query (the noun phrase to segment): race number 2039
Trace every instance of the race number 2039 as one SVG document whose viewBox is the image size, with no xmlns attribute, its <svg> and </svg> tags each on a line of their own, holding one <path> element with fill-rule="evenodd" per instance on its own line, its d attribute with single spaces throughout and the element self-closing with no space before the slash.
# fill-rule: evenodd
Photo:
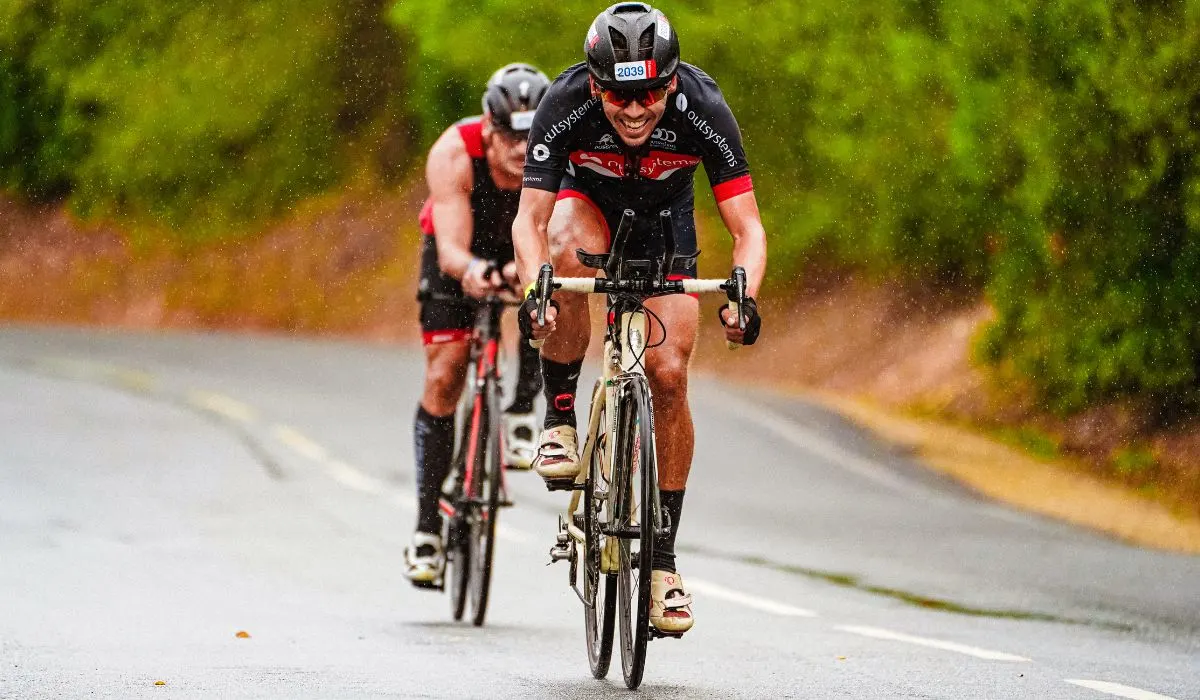
<svg viewBox="0 0 1200 700">
<path fill-rule="evenodd" d="M 647 61 L 625 62 L 616 63 L 615 68 L 615 79 L 618 81 L 634 81 L 650 79 L 657 77 L 656 61 L 652 60 L 645 60 Z"/>
</svg>

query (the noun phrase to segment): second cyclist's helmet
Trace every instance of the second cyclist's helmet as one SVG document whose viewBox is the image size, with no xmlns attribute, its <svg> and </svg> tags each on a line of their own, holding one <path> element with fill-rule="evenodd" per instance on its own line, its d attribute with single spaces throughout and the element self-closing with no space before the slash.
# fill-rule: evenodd
<svg viewBox="0 0 1200 700">
<path fill-rule="evenodd" d="M 494 124 L 504 129 L 515 132 L 526 132 L 531 128 L 533 114 L 549 86 L 549 81 L 546 75 L 533 66 L 523 63 L 511 63 L 496 71 L 489 80 L 482 100 L 484 113 L 490 115 Z"/>
<path fill-rule="evenodd" d="M 612 5 L 596 17 L 588 33 L 584 47 L 589 72 L 601 88 L 633 90 L 661 87 L 670 81 L 679 65 L 680 54 L 677 34 L 663 13 L 644 3 L 627 2 Z"/>
</svg>

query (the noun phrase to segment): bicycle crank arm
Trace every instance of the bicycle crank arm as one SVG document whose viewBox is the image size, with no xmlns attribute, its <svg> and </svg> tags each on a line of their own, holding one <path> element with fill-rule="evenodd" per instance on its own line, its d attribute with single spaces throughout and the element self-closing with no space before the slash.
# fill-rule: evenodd
<svg viewBox="0 0 1200 700">
<path fill-rule="evenodd" d="M 616 537 L 624 539 L 639 539 L 641 535 L 641 530 L 640 526 L 632 527 L 624 527 L 602 526 L 600 527 L 602 534 L 612 537 Z"/>
</svg>

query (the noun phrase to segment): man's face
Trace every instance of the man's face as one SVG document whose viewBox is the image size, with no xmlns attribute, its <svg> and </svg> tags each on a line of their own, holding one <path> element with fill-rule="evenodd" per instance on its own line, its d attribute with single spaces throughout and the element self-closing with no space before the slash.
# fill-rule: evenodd
<svg viewBox="0 0 1200 700">
<path fill-rule="evenodd" d="M 667 106 L 667 97 L 676 90 L 677 81 L 674 77 L 665 89 L 646 91 L 602 91 L 593 81 L 592 86 L 593 95 L 600 98 L 604 113 L 624 143 L 630 147 L 638 147 L 646 143 L 664 114 Z"/>
<path fill-rule="evenodd" d="M 489 117 L 485 117 L 484 130 L 484 136 L 487 144 L 486 153 L 489 163 L 493 170 L 518 179 L 522 178 L 525 160 L 528 132 L 513 132 L 492 124 Z"/>
</svg>

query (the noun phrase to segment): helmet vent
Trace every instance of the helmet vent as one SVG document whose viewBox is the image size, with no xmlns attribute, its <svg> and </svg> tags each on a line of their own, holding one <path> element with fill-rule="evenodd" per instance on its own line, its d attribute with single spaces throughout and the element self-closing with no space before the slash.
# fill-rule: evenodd
<svg viewBox="0 0 1200 700">
<path fill-rule="evenodd" d="M 638 45 L 638 58 L 645 57 L 650 58 L 653 54 L 655 29 L 655 25 L 650 25 L 640 34 Z"/>
<path fill-rule="evenodd" d="M 615 28 L 610 25 L 609 32 L 616 62 L 624 62 L 632 60 L 629 49 L 628 42 L 625 36 Z"/>
<path fill-rule="evenodd" d="M 651 10 L 650 6 L 644 3 L 638 3 L 623 3 L 616 6 L 611 9 L 612 15 L 630 13 L 641 14 L 649 12 Z"/>
</svg>

